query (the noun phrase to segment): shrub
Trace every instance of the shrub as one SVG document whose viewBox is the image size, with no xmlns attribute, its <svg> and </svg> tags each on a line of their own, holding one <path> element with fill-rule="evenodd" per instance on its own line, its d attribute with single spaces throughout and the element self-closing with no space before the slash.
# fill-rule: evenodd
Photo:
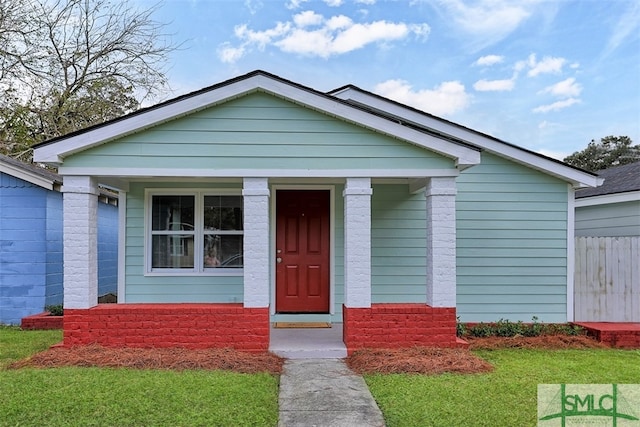
<svg viewBox="0 0 640 427">
<path fill-rule="evenodd" d="M 466 336 L 473 337 L 489 337 L 493 336 L 500 337 L 507 337 L 522 336 L 531 337 L 545 335 L 567 335 L 572 336 L 584 334 L 584 330 L 580 326 L 569 324 L 563 324 L 541 323 L 538 318 L 534 316 L 531 323 L 526 324 L 521 321 L 513 322 L 502 318 L 496 322 L 486 323 L 481 322 L 477 324 L 470 326 L 461 323 L 458 318 L 457 332 L 458 336 L 462 337 Z"/>
<path fill-rule="evenodd" d="M 63 316 L 64 312 L 63 305 L 61 304 L 57 304 L 59 305 L 49 305 L 45 306 L 45 310 L 49 312 L 51 316 Z"/>
</svg>

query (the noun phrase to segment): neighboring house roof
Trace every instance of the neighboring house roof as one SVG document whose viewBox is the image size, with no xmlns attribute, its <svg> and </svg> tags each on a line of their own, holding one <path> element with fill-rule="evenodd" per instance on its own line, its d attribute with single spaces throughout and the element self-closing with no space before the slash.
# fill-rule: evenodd
<svg viewBox="0 0 640 427">
<path fill-rule="evenodd" d="M 33 164 L 28 164 L 5 155 L 0 154 L 0 172 L 7 174 L 14 177 L 49 190 L 60 191 L 64 178 L 60 175 L 44 168 Z M 100 188 L 100 195 L 99 200 L 105 203 L 117 206 L 118 198 L 117 193 L 104 188 Z"/>
<path fill-rule="evenodd" d="M 50 171 L 42 167 L 32 164 L 28 164 L 5 155 L 0 154 L 0 172 L 16 177 L 30 183 L 44 188 L 50 190 L 58 190 L 62 182 L 62 177 L 56 173 Z"/>
<path fill-rule="evenodd" d="M 407 141 L 453 159 L 460 170 L 480 163 L 480 151 L 486 150 L 565 180 L 577 188 L 595 186 L 600 183 L 597 176 L 536 153 L 524 149 L 390 100 L 359 89 L 354 86 L 347 86 L 328 93 L 323 93 L 263 71 L 258 70 L 130 114 L 114 120 L 38 144 L 33 154 L 36 161 L 57 164 L 63 163 L 65 157 L 124 136 L 139 132 L 160 124 L 253 92 L 265 92 L 387 135 Z"/>
<path fill-rule="evenodd" d="M 604 184 L 596 188 L 590 188 L 576 191 L 576 207 L 632 201 L 640 201 L 640 162 L 636 162 L 629 164 L 605 169 L 597 172 L 599 177 L 604 179 Z"/>
<path fill-rule="evenodd" d="M 581 190 L 576 192 L 576 198 L 580 198 L 636 191 L 640 191 L 640 162 L 637 162 L 629 164 L 605 169 L 597 172 L 598 176 L 605 179 L 603 186 Z"/>
</svg>

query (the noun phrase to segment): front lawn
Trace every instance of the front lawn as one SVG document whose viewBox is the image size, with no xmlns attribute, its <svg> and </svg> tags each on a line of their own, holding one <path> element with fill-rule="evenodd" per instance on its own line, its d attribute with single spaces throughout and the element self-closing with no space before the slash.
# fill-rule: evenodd
<svg viewBox="0 0 640 427">
<path fill-rule="evenodd" d="M 278 417 L 278 377 L 268 374 L 242 374 L 218 371 L 192 370 L 174 371 L 68 367 L 64 368 L 36 369 L 28 368 L 15 370 L 5 369 L 11 363 L 61 340 L 61 331 L 21 331 L 16 328 L 0 327 L 0 426 L 39 426 L 43 425 L 74 426 L 276 426 Z"/>
<path fill-rule="evenodd" d="M 388 426 L 536 426 L 538 384 L 640 383 L 640 351 L 606 349 L 552 350 L 502 349 L 498 350 L 478 350 L 473 353 L 495 365 L 495 371 L 488 373 L 467 375 L 449 374 L 431 376 L 404 374 L 366 375 L 365 379 L 384 416 Z"/>
</svg>

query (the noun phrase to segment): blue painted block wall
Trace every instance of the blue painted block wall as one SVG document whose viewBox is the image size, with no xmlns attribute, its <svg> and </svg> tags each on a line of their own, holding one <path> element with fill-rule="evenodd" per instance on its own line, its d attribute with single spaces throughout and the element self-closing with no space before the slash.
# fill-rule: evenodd
<svg viewBox="0 0 640 427">
<path fill-rule="evenodd" d="M 0 173 L 0 324 L 19 324 L 22 317 L 42 312 L 45 306 L 63 303 L 63 207 L 62 196 L 60 192 L 48 190 L 4 173 Z M 118 211 L 116 206 L 99 203 L 98 222 L 98 269 L 99 295 L 117 292 L 117 257 Z"/>
<path fill-rule="evenodd" d="M 22 316 L 41 311 L 45 304 L 47 269 L 47 254 L 46 223 L 48 190 L 31 184 L 6 174 L 0 174 L 0 323 L 18 324 Z"/>
<path fill-rule="evenodd" d="M 118 271 L 117 267 L 118 257 L 118 208 L 112 204 L 98 203 L 98 295 L 101 296 L 110 293 L 117 294 L 117 275 Z"/>
</svg>

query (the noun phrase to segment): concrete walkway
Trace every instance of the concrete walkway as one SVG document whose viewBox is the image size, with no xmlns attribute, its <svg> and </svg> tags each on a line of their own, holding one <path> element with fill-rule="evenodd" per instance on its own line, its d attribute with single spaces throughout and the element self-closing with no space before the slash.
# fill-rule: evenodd
<svg viewBox="0 0 640 427">
<path fill-rule="evenodd" d="M 384 426 L 384 420 L 380 411 L 362 377 L 352 372 L 341 359 L 290 359 L 285 362 L 283 373 L 280 378 L 279 407 L 279 427 L 380 427 Z"/>
</svg>

